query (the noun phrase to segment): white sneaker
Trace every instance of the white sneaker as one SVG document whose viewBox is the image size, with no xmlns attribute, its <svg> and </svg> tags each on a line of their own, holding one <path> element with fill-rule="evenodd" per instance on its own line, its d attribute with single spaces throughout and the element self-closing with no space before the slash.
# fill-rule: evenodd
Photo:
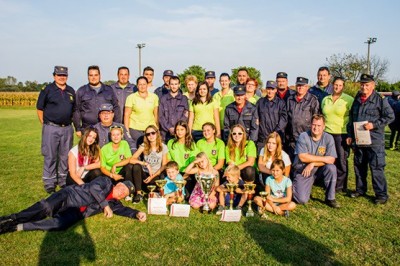
<svg viewBox="0 0 400 266">
<path fill-rule="evenodd" d="M 125 201 L 129 201 L 132 202 L 132 197 L 130 196 L 126 196 L 125 199 Z"/>
</svg>

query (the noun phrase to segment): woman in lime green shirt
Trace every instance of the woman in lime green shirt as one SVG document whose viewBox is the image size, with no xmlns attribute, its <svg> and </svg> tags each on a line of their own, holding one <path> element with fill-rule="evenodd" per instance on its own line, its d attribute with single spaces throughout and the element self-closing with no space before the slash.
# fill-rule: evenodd
<svg viewBox="0 0 400 266">
<path fill-rule="evenodd" d="M 237 165 L 241 171 L 241 178 L 246 182 L 254 182 L 256 173 L 254 166 L 257 155 L 257 149 L 254 142 L 248 139 L 247 141 L 246 132 L 243 126 L 238 124 L 239 125 L 235 125 L 231 128 L 226 149 L 226 154 L 225 156 L 227 165 Z"/>
<path fill-rule="evenodd" d="M 199 151 L 205 152 L 211 163 L 214 169 L 218 171 L 224 167 L 225 159 L 225 146 L 224 142 L 220 139 L 216 137 L 216 128 L 214 124 L 208 122 L 203 125 L 203 138 L 198 141 L 196 145 Z"/>
<path fill-rule="evenodd" d="M 326 119 L 325 126 L 325 131 L 329 133 L 333 136 L 337 153 L 337 157 L 335 163 L 337 170 L 337 175 L 336 192 L 347 192 L 348 166 L 348 160 L 350 148 L 346 143 L 347 133 L 347 124 L 349 120 L 349 113 L 354 99 L 350 96 L 344 93 L 345 83 L 344 79 L 341 77 L 335 77 L 333 83 L 333 94 L 325 97 L 321 104 L 321 110 Z"/>
<path fill-rule="evenodd" d="M 188 124 L 192 134 L 194 140 L 197 141 L 202 138 L 202 127 L 205 122 L 210 122 L 216 125 L 217 137 L 220 137 L 221 133 L 220 127 L 219 110 L 219 104 L 217 101 L 213 101 L 209 88 L 206 82 L 200 82 L 196 88 L 195 97 L 189 107 L 189 120 Z"/>
</svg>

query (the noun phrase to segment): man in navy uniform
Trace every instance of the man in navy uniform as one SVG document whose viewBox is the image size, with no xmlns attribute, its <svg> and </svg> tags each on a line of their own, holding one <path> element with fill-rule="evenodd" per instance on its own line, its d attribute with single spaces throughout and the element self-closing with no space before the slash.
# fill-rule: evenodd
<svg viewBox="0 0 400 266">
<path fill-rule="evenodd" d="M 317 74 L 318 82 L 314 86 L 310 88 L 309 92 L 317 97 L 320 105 L 321 105 L 323 98 L 333 93 L 333 85 L 330 83 L 331 77 L 330 71 L 328 67 L 320 67 L 318 70 Z"/>
<path fill-rule="evenodd" d="M 68 68 L 63 66 L 55 66 L 53 74 L 54 82 L 48 85 L 42 89 L 39 95 L 37 103 L 37 114 L 40 122 L 43 126 L 42 131 L 42 139 L 41 150 L 44 157 L 44 164 L 42 177 L 45 190 L 49 193 L 54 192 L 57 184 L 61 187 L 66 186 L 66 178 L 68 171 L 68 153 L 72 146 L 73 142 L 73 127 L 71 126 L 73 113 L 75 109 L 75 92 L 73 88 L 67 85 L 68 72 Z"/>
<path fill-rule="evenodd" d="M 125 66 L 120 66 L 122 67 L 119 67 L 117 72 L 118 80 L 117 82 L 111 85 L 112 88 L 117 98 L 121 116 L 119 121 L 115 121 L 115 122 L 122 123 L 126 98 L 131 94 L 138 91 L 135 85 L 129 82 L 130 73 L 129 68 Z"/>
<path fill-rule="evenodd" d="M 168 94 L 169 92 L 169 81 L 172 76 L 174 76 L 174 74 L 172 70 L 165 70 L 163 73 L 163 78 L 164 84 L 160 87 L 157 88 L 154 92 L 159 98 L 160 100 L 162 96 Z"/>
<path fill-rule="evenodd" d="M 215 79 L 216 81 L 215 71 L 208 71 L 206 72 L 205 73 L 205 81 L 210 89 L 211 97 L 219 91 L 218 89 L 214 87 Z"/>
<path fill-rule="evenodd" d="M 91 182 L 80 185 L 71 185 L 34 204 L 30 207 L 20 212 L 5 216 L 0 217 L 0 234 L 16 231 L 22 231 L 43 230 L 47 231 L 54 230 L 63 230 L 67 228 L 80 220 L 102 212 L 106 218 L 111 218 L 113 214 L 136 219 L 143 222 L 146 220 L 146 214 L 122 205 L 120 200 L 133 193 L 134 187 L 131 181 L 123 181 L 113 186 L 111 179 L 105 176 L 100 176 Z M 52 217 L 49 219 L 45 218 Z"/>
<path fill-rule="evenodd" d="M 286 107 L 288 114 L 288 123 L 286 128 L 285 139 L 285 150 L 293 162 L 294 156 L 294 151 L 297 139 L 301 133 L 306 131 L 310 129 L 312 116 L 319 113 L 319 106 L 318 99 L 313 95 L 308 92 L 309 87 L 308 83 L 308 79 L 303 77 L 297 77 L 296 82 L 296 94 L 289 96 L 286 103 Z"/>
<path fill-rule="evenodd" d="M 375 90 L 375 81 L 373 75 L 362 74 L 360 79 L 361 87 L 359 92 L 355 98 L 350 113 L 350 117 L 347 129 L 349 136 L 346 141 L 348 145 L 354 144 L 354 166 L 356 178 L 356 191 L 350 195 L 354 198 L 365 195 L 367 191 L 367 186 L 368 164 L 371 171 L 372 177 L 372 185 L 376 196 L 375 201 L 376 204 L 384 204 L 388 201 L 387 184 L 384 172 L 385 165 L 385 135 L 384 130 L 386 125 L 393 121 L 395 117 L 393 110 L 390 106 L 387 99 L 380 96 Z M 369 131 L 371 139 L 371 145 L 357 145 L 355 136 L 353 123 L 365 121 L 363 128 Z"/>
<path fill-rule="evenodd" d="M 227 106 L 225 110 L 224 121 L 224 126 L 223 133 L 224 141 L 227 141 L 230 131 L 231 127 L 237 124 L 241 125 L 245 128 L 248 139 L 253 141 L 257 143 L 258 134 L 259 126 L 259 122 L 257 110 L 256 106 L 251 103 L 247 101 L 245 96 L 246 92 L 245 86 L 241 85 L 234 86 L 234 95 L 235 101 Z"/>
<path fill-rule="evenodd" d="M 94 125 L 98 122 L 98 111 L 101 105 L 105 103 L 109 103 L 113 105 L 114 117 L 114 121 L 121 121 L 121 116 L 120 109 L 118 104 L 118 100 L 113 90 L 110 86 L 106 85 L 101 82 L 100 70 L 98 66 L 88 66 L 88 77 L 89 83 L 79 88 L 76 93 L 76 109 L 74 113 L 73 120 L 76 131 L 76 136 L 81 137 L 82 132 L 86 127 Z"/>
<path fill-rule="evenodd" d="M 175 76 L 171 76 L 169 83 L 170 91 L 168 94 L 162 96 L 160 100 L 159 107 L 159 116 L 160 132 L 165 143 L 174 137 L 174 128 L 177 122 L 181 120 L 188 122 L 188 114 L 189 110 L 188 101 L 187 97 L 183 95 L 180 90 L 180 82 L 179 77 Z"/>
<path fill-rule="evenodd" d="M 277 95 L 278 97 L 286 102 L 288 97 L 296 94 L 296 92 L 288 87 L 288 77 L 287 73 L 283 72 L 278 72 L 276 75 L 277 91 Z"/>
</svg>

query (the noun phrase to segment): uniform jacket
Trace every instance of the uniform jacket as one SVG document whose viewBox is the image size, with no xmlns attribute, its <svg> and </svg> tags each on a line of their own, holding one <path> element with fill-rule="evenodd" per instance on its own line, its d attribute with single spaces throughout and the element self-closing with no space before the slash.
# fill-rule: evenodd
<svg viewBox="0 0 400 266">
<path fill-rule="evenodd" d="M 350 111 L 350 117 L 349 122 L 347 126 L 347 130 L 349 135 L 353 140 L 355 139 L 354 132 L 353 122 L 367 121 L 373 123 L 373 128 L 370 132 L 372 142 L 371 146 L 380 146 L 384 145 L 384 132 L 385 126 L 394 121 L 395 116 L 393 110 L 390 106 L 387 99 L 382 97 L 374 90 L 363 105 L 361 102 L 359 92 L 356 96 Z"/>
<path fill-rule="evenodd" d="M 160 100 L 159 107 L 159 121 L 160 127 L 163 132 L 169 132 L 169 128 L 174 128 L 176 123 L 181 120 L 188 121 L 188 113 L 189 109 L 187 97 L 178 92 L 177 97 L 172 97 L 170 93 L 167 94 L 162 96 Z"/>
<path fill-rule="evenodd" d="M 224 139 L 226 140 L 229 134 L 231 127 L 237 124 L 244 126 L 247 135 L 250 140 L 257 142 L 259 126 L 258 123 L 258 115 L 256 106 L 251 103 L 247 101 L 246 102 L 241 113 L 237 110 L 236 101 L 228 105 L 225 110 L 224 121 Z"/>
<path fill-rule="evenodd" d="M 138 91 L 136 86 L 134 84 L 128 83 L 126 87 L 123 90 L 120 86 L 118 82 L 115 83 L 111 85 L 111 86 L 117 98 L 120 112 L 121 116 L 120 115 L 120 120 L 114 120 L 119 123 L 123 123 L 124 115 L 124 111 L 126 99 L 129 95 L 133 93 Z"/>
<path fill-rule="evenodd" d="M 270 133 L 275 132 L 279 133 L 281 137 L 283 137 L 287 123 L 287 116 L 286 103 L 277 96 L 276 96 L 270 102 L 265 96 L 259 100 L 256 105 L 259 118 L 259 125 L 258 142 L 264 142 Z"/>
<path fill-rule="evenodd" d="M 98 119 L 98 112 L 101 105 L 105 103 L 109 103 L 113 105 L 114 117 L 114 121 L 121 121 L 121 116 L 117 98 L 113 90 L 110 86 L 103 84 L 102 83 L 98 93 L 87 84 L 79 88 L 76 94 L 76 110 L 73 116 L 73 121 L 76 131 L 81 131 L 88 126 L 96 124 L 99 120 Z"/>
<path fill-rule="evenodd" d="M 306 131 L 311 128 L 311 119 L 313 115 L 319 113 L 319 105 L 317 97 L 309 93 L 307 93 L 298 103 L 296 99 L 296 95 L 291 95 L 288 99 L 286 105 L 288 116 L 288 123 L 286 129 L 286 142 L 287 144 L 296 142 L 298 137 L 301 133 Z"/>
</svg>

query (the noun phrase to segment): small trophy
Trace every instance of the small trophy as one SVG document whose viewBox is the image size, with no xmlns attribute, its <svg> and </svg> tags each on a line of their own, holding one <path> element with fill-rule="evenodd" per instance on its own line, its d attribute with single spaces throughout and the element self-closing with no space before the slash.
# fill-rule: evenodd
<svg viewBox="0 0 400 266">
<path fill-rule="evenodd" d="M 251 205 L 253 196 L 255 192 L 254 190 L 256 186 L 256 184 L 251 183 L 248 183 L 244 184 L 244 185 L 246 193 L 247 191 L 248 208 L 247 212 L 246 213 L 246 217 L 254 217 L 254 211 L 252 209 Z"/>
<path fill-rule="evenodd" d="M 234 183 L 227 183 L 226 186 L 228 189 L 230 193 L 230 210 L 233 210 L 233 206 L 234 192 L 238 185 Z"/>
<path fill-rule="evenodd" d="M 164 195 L 164 187 L 167 182 L 167 180 L 163 179 L 159 179 L 161 180 L 156 180 L 155 182 L 156 184 L 159 188 L 160 196 L 163 197 Z"/>
<path fill-rule="evenodd" d="M 205 203 L 203 207 L 203 211 L 208 212 L 210 211 L 210 208 L 208 203 L 208 199 L 210 192 L 211 192 L 215 177 L 215 175 L 211 174 L 206 175 L 202 174 L 201 175 L 197 174 L 196 173 L 195 177 L 197 181 L 200 185 L 202 190 L 205 195 Z"/>
<path fill-rule="evenodd" d="M 154 196 L 154 191 L 156 187 L 155 185 L 148 185 L 147 188 L 148 188 L 150 192 L 149 193 L 149 198 L 153 198 Z"/>
<path fill-rule="evenodd" d="M 174 182 L 178 189 L 177 203 L 179 198 L 183 198 L 183 194 L 182 190 L 186 183 L 186 181 L 184 180 L 175 180 Z"/>
<path fill-rule="evenodd" d="M 262 191 L 259 193 L 261 198 L 262 198 L 262 200 L 264 207 L 264 209 L 267 201 L 267 199 L 268 193 L 266 191 Z M 264 211 L 261 215 L 261 218 L 266 219 L 267 217 L 267 216 Z"/>
</svg>

